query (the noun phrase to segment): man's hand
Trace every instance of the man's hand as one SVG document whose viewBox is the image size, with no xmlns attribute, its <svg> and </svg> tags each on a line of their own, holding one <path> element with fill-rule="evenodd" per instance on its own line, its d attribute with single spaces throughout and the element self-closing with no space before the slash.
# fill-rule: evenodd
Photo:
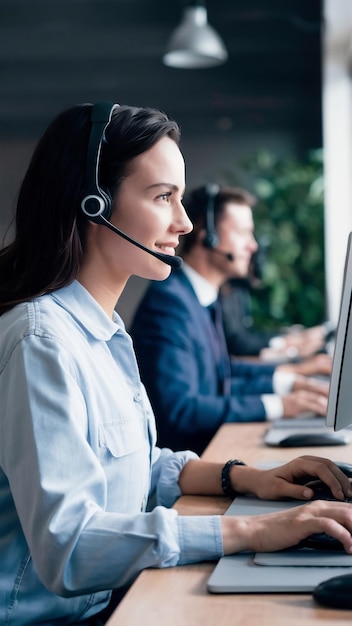
<svg viewBox="0 0 352 626">
<path fill-rule="evenodd" d="M 330 383 L 326 381 L 323 381 L 313 377 L 304 376 L 296 375 L 294 383 L 291 391 L 301 391 L 299 390 L 309 391 L 323 396 L 328 397 Z"/>
<path fill-rule="evenodd" d="M 296 349 L 299 356 L 306 357 L 311 355 L 318 351 L 323 347 L 326 334 L 326 329 L 322 326 L 316 326 L 311 328 L 308 328 L 298 332 L 291 332 L 284 336 L 286 345 L 286 349 L 291 347 Z"/>
<path fill-rule="evenodd" d="M 310 412 L 322 416 L 326 416 L 327 406 L 327 394 L 322 392 L 318 393 L 313 391 L 309 391 L 304 389 L 302 390 L 294 391 L 286 395 L 281 397 L 283 408 L 283 417 L 288 418 L 295 418 L 303 413 Z"/>
<path fill-rule="evenodd" d="M 288 363 L 277 366 L 276 371 L 291 372 L 305 376 L 316 376 L 320 375 L 327 376 L 331 376 L 332 366 L 332 357 L 327 354 L 319 354 L 306 359 L 299 363 Z"/>
</svg>

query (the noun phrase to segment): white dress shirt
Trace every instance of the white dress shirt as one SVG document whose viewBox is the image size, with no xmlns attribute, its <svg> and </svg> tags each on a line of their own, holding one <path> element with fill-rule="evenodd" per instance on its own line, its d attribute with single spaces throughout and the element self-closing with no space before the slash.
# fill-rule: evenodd
<svg viewBox="0 0 352 626">
<path fill-rule="evenodd" d="M 290 392 L 295 380 L 295 374 L 287 372 L 274 372 L 273 377 L 273 394 L 263 394 L 261 397 L 264 407 L 267 420 L 274 420 L 283 417 L 283 404 L 280 396 L 285 395 Z M 186 263 L 183 263 L 183 270 L 191 283 L 197 297 L 202 306 L 207 307 L 218 298 L 218 291 L 213 285 Z"/>
</svg>

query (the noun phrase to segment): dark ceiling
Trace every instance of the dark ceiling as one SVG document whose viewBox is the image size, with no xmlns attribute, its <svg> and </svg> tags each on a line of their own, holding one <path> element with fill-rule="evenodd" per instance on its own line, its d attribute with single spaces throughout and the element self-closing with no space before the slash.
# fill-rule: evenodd
<svg viewBox="0 0 352 626">
<path fill-rule="evenodd" d="M 321 0 L 207 0 L 208 21 L 221 35 L 228 49 L 229 59 L 225 65 L 207 70 L 179 70 L 163 67 L 161 57 L 171 32 L 179 22 L 185 2 L 181 0 L 29 0 L 0 0 L 0 134 L 1 138 L 36 137 L 51 118 L 63 108 L 77 102 L 107 100 L 146 106 L 157 106 L 175 118 L 190 137 L 205 132 L 223 132 L 229 129 L 247 129 L 290 130 L 304 134 L 312 144 L 319 144 L 321 137 L 320 101 L 321 79 Z"/>
</svg>

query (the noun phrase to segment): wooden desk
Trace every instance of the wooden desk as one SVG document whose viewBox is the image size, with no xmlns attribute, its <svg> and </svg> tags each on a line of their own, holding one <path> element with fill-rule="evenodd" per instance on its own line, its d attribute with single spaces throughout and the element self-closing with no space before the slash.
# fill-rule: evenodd
<svg viewBox="0 0 352 626">
<path fill-rule="evenodd" d="M 296 626 L 300 623 L 309 626 L 321 623 L 325 626 L 351 626 L 352 611 L 326 609 L 315 604 L 310 594 L 211 594 L 207 592 L 206 585 L 215 564 L 207 562 L 198 564 L 166 569 L 145 570 L 137 579 L 108 622 L 108 626 L 272 626 Z M 263 435 L 267 427 L 266 424 L 231 424 L 222 426 L 202 456 L 205 460 L 224 461 L 230 458 L 241 458 L 250 465 L 260 461 L 286 461 L 303 454 L 313 454 L 337 460 L 352 462 L 352 445 L 331 447 L 279 449 L 269 448 L 263 444 Z M 222 514 L 228 507 L 231 501 L 222 497 L 199 497 L 183 496 L 174 507 L 183 515 L 198 514 Z"/>
</svg>

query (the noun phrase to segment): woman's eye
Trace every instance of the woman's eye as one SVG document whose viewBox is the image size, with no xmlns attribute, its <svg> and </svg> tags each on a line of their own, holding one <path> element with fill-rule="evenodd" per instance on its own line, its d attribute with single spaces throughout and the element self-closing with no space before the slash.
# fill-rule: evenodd
<svg viewBox="0 0 352 626">
<path fill-rule="evenodd" d="M 167 200 L 168 202 L 168 200 L 171 195 L 171 193 L 170 192 L 166 192 L 162 194 L 158 197 L 163 200 Z"/>
</svg>

